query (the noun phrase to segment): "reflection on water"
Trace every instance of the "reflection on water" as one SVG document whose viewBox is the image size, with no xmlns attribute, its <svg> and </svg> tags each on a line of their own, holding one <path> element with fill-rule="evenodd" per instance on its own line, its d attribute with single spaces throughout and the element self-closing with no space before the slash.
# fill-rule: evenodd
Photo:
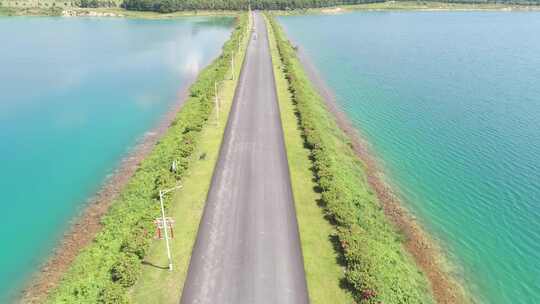
<svg viewBox="0 0 540 304">
<path fill-rule="evenodd" d="M 50 250 L 54 240 L 58 238 L 70 219 L 88 197 L 97 190 L 100 184 L 134 143 L 158 121 L 177 99 L 188 80 L 193 78 L 211 59 L 218 55 L 232 28 L 232 18 L 188 18 L 172 20 L 137 20 L 114 18 L 21 18 L 0 18 L 0 145 L 0 189 L 2 196 L 0 230 L 0 270 L 0 302 L 4 303 L 7 299 Z"/>
</svg>

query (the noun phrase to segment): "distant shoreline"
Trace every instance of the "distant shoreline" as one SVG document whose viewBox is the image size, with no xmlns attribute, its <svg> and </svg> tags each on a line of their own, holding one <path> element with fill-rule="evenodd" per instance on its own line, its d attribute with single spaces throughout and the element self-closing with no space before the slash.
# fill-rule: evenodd
<svg viewBox="0 0 540 304">
<path fill-rule="evenodd" d="M 201 16 L 234 16 L 240 13 L 240 11 L 228 11 L 230 10 L 216 11 L 203 10 L 197 11 L 181 11 L 170 13 L 162 13 L 147 11 L 138 11 L 128 10 L 121 8 L 97 8 L 59 7 L 53 8 L 23 7 L 4 7 L 0 6 L 0 17 L 5 16 L 40 16 L 73 17 L 112 17 L 121 18 L 144 19 L 171 19 L 184 17 Z"/>
<path fill-rule="evenodd" d="M 64 234 L 57 242 L 43 264 L 38 267 L 22 287 L 19 298 L 21 303 L 42 303 L 46 298 L 49 292 L 54 289 L 79 253 L 84 248 L 90 243 L 101 229 L 101 219 L 129 181 L 139 166 L 140 162 L 146 158 L 153 149 L 156 144 L 168 130 L 170 125 L 188 97 L 189 89 L 196 79 L 196 75 L 190 77 L 177 95 L 177 99 L 167 112 L 163 114 L 157 124 L 144 134 L 131 151 L 127 153 L 117 165 L 111 176 L 106 178 L 98 191 L 81 208 L 81 212 L 73 217 L 71 224 Z"/>
<path fill-rule="evenodd" d="M 327 7 L 271 11 L 275 14 L 280 15 L 328 14 L 338 14 L 356 11 L 540 11 L 540 5 L 529 4 L 529 5 L 490 3 L 450 3 L 431 1 L 389 1 L 385 2 L 331 6 Z M 0 6 L 0 16 L 52 16 L 75 17 L 114 17 L 148 19 L 166 19 L 191 16 L 232 16 L 242 12 L 233 10 L 202 10 L 180 11 L 169 13 L 162 13 L 150 11 L 143 11 L 127 10 L 119 7 L 103 8 L 57 7 L 41 8 L 43 7 Z"/>
<path fill-rule="evenodd" d="M 307 75 L 324 100 L 328 110 L 336 120 L 337 124 L 351 140 L 353 150 L 361 161 L 365 164 L 367 180 L 379 200 L 388 219 L 395 224 L 397 228 L 405 234 L 407 239 L 404 243 L 405 248 L 413 257 L 419 268 L 426 274 L 437 302 L 447 304 L 472 302 L 471 296 L 463 284 L 451 275 L 446 267 L 444 254 L 436 243 L 413 216 L 389 184 L 384 181 L 384 174 L 376 157 L 369 147 L 369 142 L 363 138 L 359 130 L 355 127 L 347 116 L 340 108 L 333 92 L 328 86 L 311 60 L 304 52 L 298 50 L 297 55 Z"/>
</svg>

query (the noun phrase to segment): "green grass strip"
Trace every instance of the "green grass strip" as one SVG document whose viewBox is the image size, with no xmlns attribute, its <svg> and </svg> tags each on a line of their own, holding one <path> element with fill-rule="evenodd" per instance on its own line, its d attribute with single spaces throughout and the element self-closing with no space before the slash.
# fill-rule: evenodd
<svg viewBox="0 0 540 304">
<path fill-rule="evenodd" d="M 296 52 L 277 22 L 270 16 L 270 20 L 283 66 L 283 71 L 288 81 L 288 89 L 292 97 L 305 144 L 310 149 L 310 155 L 317 185 L 321 194 L 321 202 L 327 216 L 337 228 L 337 242 L 344 259 L 346 284 L 351 290 L 357 303 L 391 303 L 396 304 L 433 303 L 428 281 L 415 264 L 412 258 L 403 248 L 401 236 L 385 216 L 379 201 L 367 183 L 363 165 L 352 150 L 350 140 L 338 126 L 332 114 L 326 109 L 324 101 L 310 81 L 297 57 Z"/>
</svg>

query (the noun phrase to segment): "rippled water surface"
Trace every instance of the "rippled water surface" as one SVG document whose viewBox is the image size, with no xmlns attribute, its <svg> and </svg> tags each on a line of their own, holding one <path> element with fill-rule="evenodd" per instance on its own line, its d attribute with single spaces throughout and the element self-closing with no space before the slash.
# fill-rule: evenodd
<svg viewBox="0 0 540 304">
<path fill-rule="evenodd" d="M 391 180 L 398 188 L 412 210 L 447 249 L 459 275 L 464 274 L 467 285 L 485 302 L 498 304 L 517 303 L 540 303 L 540 14 L 531 12 L 360 12 L 333 16 L 291 16 L 279 18 L 289 35 L 312 60 L 336 95 L 339 104 L 367 138 L 380 158 Z"/>
<path fill-rule="evenodd" d="M 100 185 L 144 133 L 150 130 L 176 101 L 180 92 L 198 71 L 218 55 L 232 28 L 232 18 L 188 18 L 172 20 L 142 20 L 83 18 L 0 17 L 0 245 L 0 303 L 6 303 L 48 254 L 74 215 L 83 205 L 86 199 L 98 190 Z"/>
</svg>

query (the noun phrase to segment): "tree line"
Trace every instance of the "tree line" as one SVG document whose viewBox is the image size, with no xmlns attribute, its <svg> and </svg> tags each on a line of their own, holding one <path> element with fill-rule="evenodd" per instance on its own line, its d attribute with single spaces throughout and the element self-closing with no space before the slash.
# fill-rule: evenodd
<svg viewBox="0 0 540 304">
<path fill-rule="evenodd" d="M 84 8 L 89 8 L 108 7 L 118 7 L 118 3 L 116 1 L 110 0 L 80 0 L 79 5 L 77 6 Z"/>
<path fill-rule="evenodd" d="M 244 0 L 125 0 L 121 6 L 129 10 L 152 11 L 167 13 L 176 11 L 193 10 L 247 10 L 250 5 L 252 9 L 267 10 L 286 10 L 325 7 L 338 5 L 383 2 L 385 0 L 250 0 L 252 1 Z"/>
<path fill-rule="evenodd" d="M 247 10 L 250 5 L 252 9 L 267 10 L 286 10 L 327 7 L 341 5 L 361 4 L 366 3 L 386 2 L 386 0 L 124 0 L 121 6 L 129 10 L 148 11 L 167 13 L 176 11 L 197 10 Z M 508 4 L 521 4 L 525 5 L 536 4 L 540 4 L 540 0 L 440 0 L 436 2 L 452 3 L 477 4 L 497 3 Z M 96 0 L 85 0 L 88 1 L 98 1 Z"/>
</svg>

